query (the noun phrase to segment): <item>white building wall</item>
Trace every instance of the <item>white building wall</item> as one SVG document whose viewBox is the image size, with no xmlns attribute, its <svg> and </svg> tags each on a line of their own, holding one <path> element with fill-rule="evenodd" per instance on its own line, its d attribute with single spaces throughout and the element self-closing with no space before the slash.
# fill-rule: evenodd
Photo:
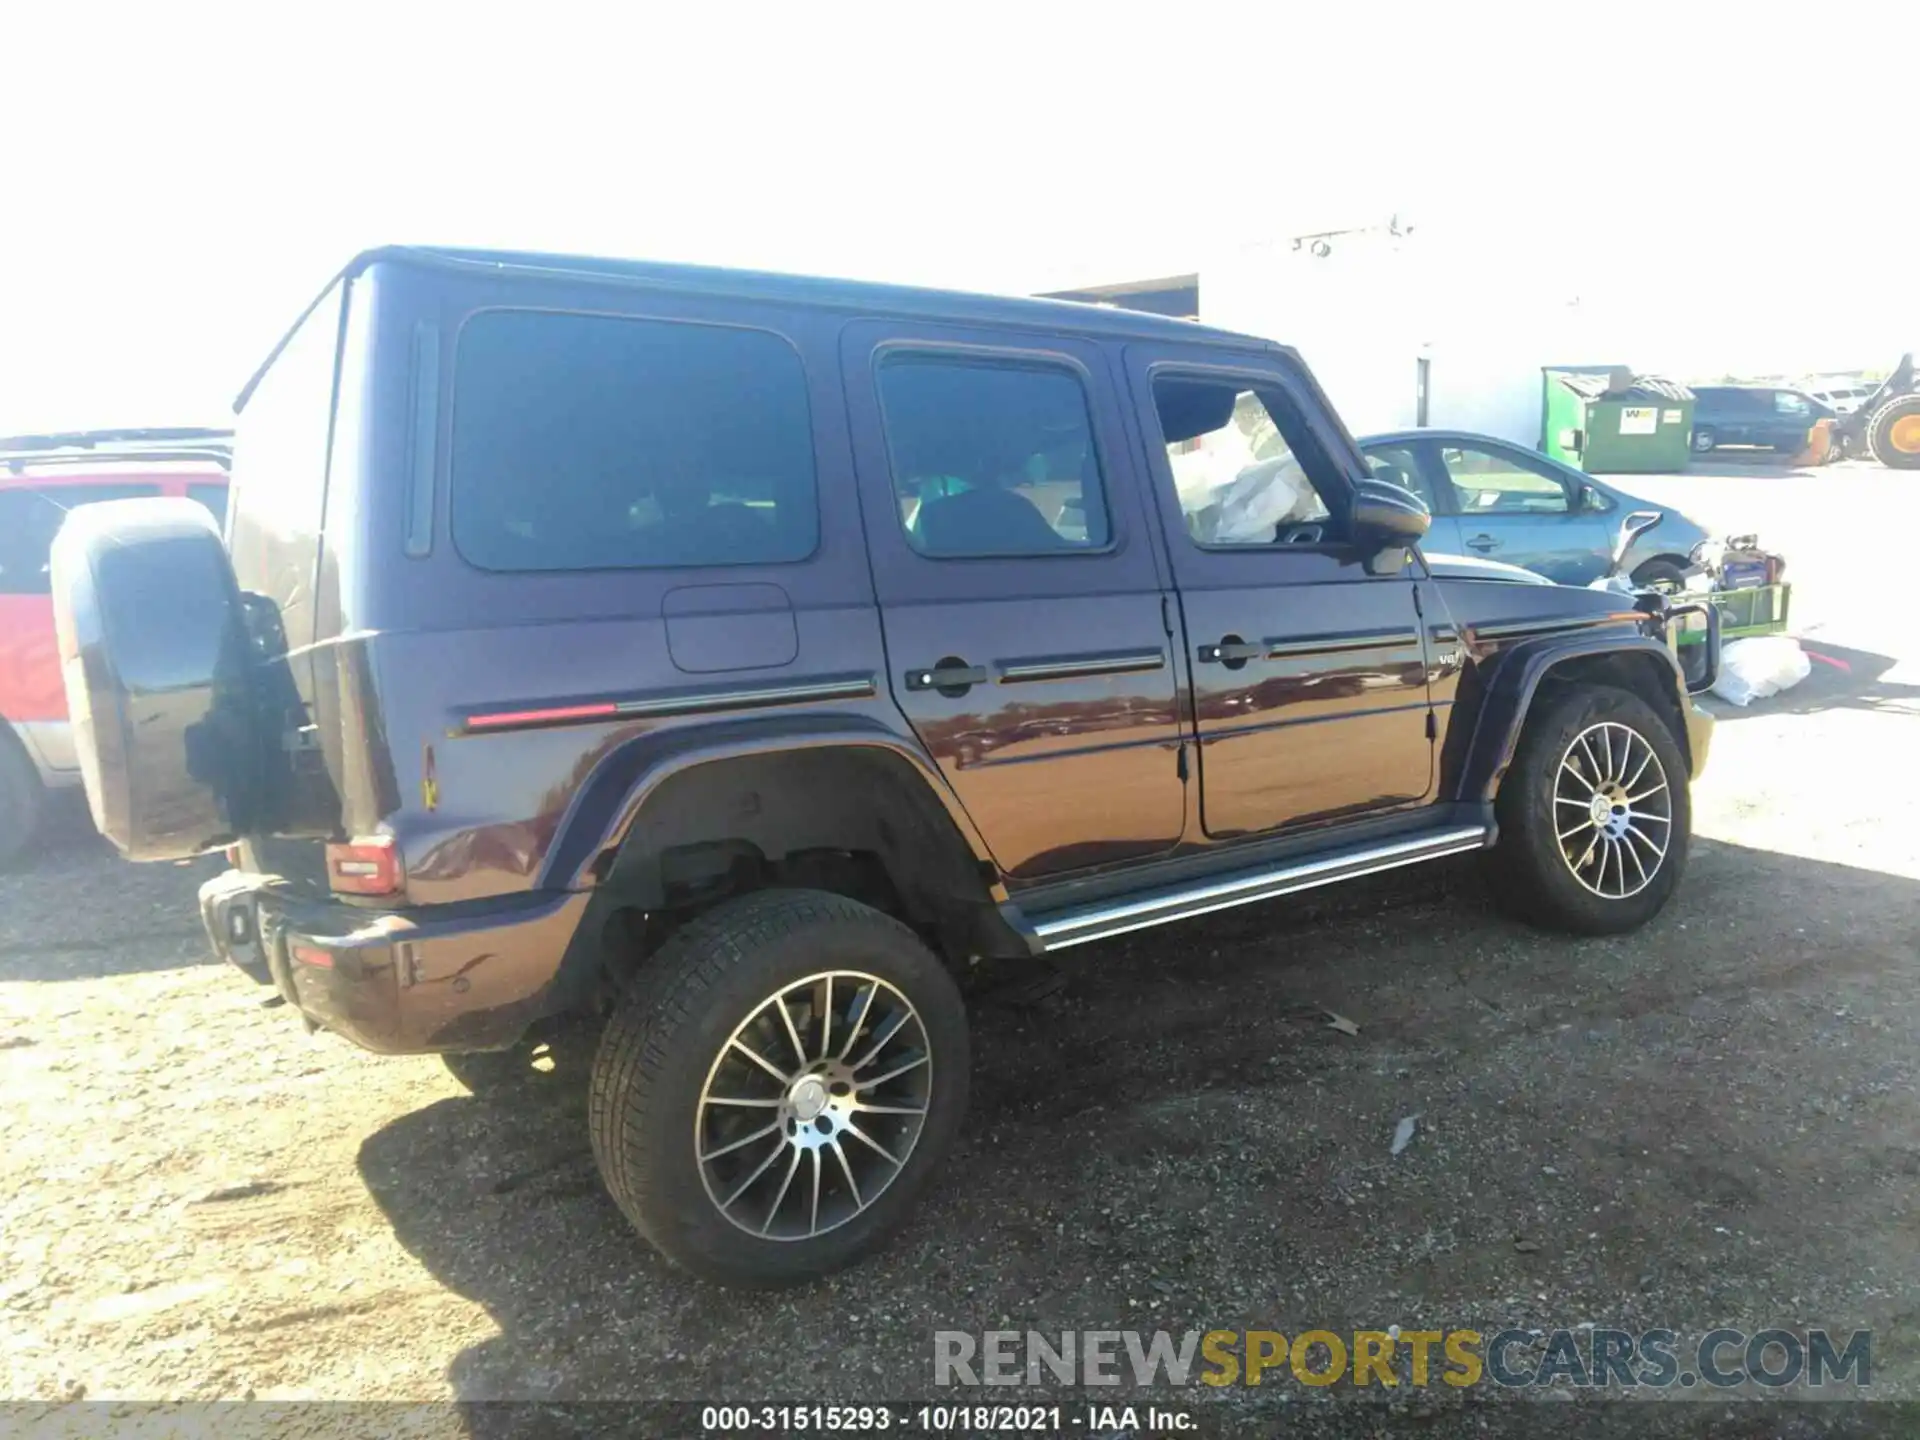
<svg viewBox="0 0 1920 1440">
<path fill-rule="evenodd" d="M 1325 258 L 1285 241 L 1243 248 L 1200 270 L 1200 318 L 1206 323 L 1267 336 L 1298 348 L 1354 434 L 1414 426 L 1417 416 L 1418 360 L 1429 360 L 1429 425 L 1489 432 L 1530 446 L 1541 439 L 1541 367 L 1550 364 L 1634 364 L 1623 337 L 1604 335 L 1555 263 L 1531 254 L 1483 248 L 1475 238 L 1416 231 L 1399 239 L 1381 232 L 1335 237 Z"/>
</svg>

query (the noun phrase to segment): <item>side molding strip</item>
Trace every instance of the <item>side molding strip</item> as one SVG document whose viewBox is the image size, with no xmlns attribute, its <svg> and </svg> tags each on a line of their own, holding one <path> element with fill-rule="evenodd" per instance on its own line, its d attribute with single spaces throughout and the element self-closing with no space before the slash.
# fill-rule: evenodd
<svg viewBox="0 0 1920 1440">
<path fill-rule="evenodd" d="M 1395 868 L 1483 848 L 1491 836 L 1485 825 L 1455 827 L 1385 844 L 1352 849 L 1115 902 L 1082 907 L 1038 920 L 1033 928 L 1044 950 L 1050 951 Z"/>
<path fill-rule="evenodd" d="M 875 677 L 868 674 L 623 698 L 616 697 L 527 704 L 468 712 L 461 718 L 457 736 L 569 724 L 592 723 L 623 719 L 662 717 L 754 709 L 818 701 L 869 698 L 878 693 Z"/>
</svg>

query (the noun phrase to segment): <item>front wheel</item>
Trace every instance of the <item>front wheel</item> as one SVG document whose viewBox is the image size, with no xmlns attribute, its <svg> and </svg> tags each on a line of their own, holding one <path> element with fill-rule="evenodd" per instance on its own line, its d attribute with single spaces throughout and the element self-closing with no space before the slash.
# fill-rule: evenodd
<svg viewBox="0 0 1920 1440">
<path fill-rule="evenodd" d="M 1694 428 L 1691 437 L 1691 448 L 1695 454 L 1705 454 L 1713 451 L 1717 443 L 1717 434 L 1711 427 L 1700 426 Z"/>
<path fill-rule="evenodd" d="M 1495 803 L 1501 836 L 1491 856 L 1491 889 L 1508 909 L 1542 926 L 1585 934 L 1612 934 L 1637 928 L 1658 913 L 1674 890 L 1685 866 L 1690 830 L 1689 771 L 1670 727 L 1637 695 L 1609 686 L 1575 685 L 1538 698 Z"/>
<path fill-rule="evenodd" d="M 904 1222 L 956 1135 L 967 1101 L 969 1055 L 964 1003 L 944 965 L 905 926 L 876 910 L 827 892 L 774 889 L 733 900 L 690 923 L 646 963 L 603 1035 L 590 1085 L 591 1142 L 603 1179 L 627 1218 L 668 1258 L 704 1278 L 727 1284 L 769 1288 L 820 1277 L 871 1252 Z"/>
</svg>

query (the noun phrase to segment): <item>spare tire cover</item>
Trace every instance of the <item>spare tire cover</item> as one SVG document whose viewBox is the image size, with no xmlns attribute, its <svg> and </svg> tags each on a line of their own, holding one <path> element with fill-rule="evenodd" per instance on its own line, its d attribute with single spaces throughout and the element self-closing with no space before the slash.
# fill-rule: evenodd
<svg viewBox="0 0 1920 1440">
<path fill-rule="evenodd" d="M 239 593 L 219 532 L 206 508 L 185 498 L 147 498 L 98 503 L 73 510 L 56 537 L 50 565 L 59 653 L 77 753 L 94 822 L 124 854 L 135 861 L 184 858 L 230 843 L 246 830 L 259 786 L 257 719 L 252 698 L 250 653 Z"/>
</svg>

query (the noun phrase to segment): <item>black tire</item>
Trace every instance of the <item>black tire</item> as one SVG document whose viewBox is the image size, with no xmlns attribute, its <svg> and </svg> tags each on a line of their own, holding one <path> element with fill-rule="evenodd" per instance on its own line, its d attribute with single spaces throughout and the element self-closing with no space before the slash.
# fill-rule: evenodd
<svg viewBox="0 0 1920 1440">
<path fill-rule="evenodd" d="M 9 867 L 26 851 L 39 827 L 45 800 L 45 792 L 35 768 L 16 737 L 0 724 L 0 868 Z"/>
<path fill-rule="evenodd" d="M 1692 432 L 1690 442 L 1693 453 L 1698 454 L 1711 453 L 1717 446 L 1717 432 L 1710 426 L 1695 426 Z"/>
<path fill-rule="evenodd" d="M 1874 413 L 1867 426 L 1868 447 L 1876 460 L 1890 468 L 1903 469 L 1920 469 L 1920 392 L 1889 401 Z"/>
<path fill-rule="evenodd" d="M 838 894 L 803 890 L 770 890 L 735 899 L 690 923 L 647 961 L 603 1034 L 590 1085 L 589 1120 L 593 1152 L 608 1190 L 630 1221 L 667 1258 L 702 1278 L 733 1286 L 768 1288 L 808 1281 L 842 1268 L 877 1248 L 903 1223 L 952 1143 L 965 1111 L 968 1086 L 968 1035 L 963 1001 L 947 969 L 904 924 Z M 869 1205 L 822 1233 L 791 1239 L 762 1238 L 724 1215 L 702 1176 L 701 1099 L 710 1075 L 717 1075 L 735 1033 L 790 987 L 826 972 L 860 972 L 886 982 L 917 1012 L 927 1051 L 924 1113 L 910 1151 Z M 869 1009 L 846 1034 L 850 1042 L 870 1017 Z M 775 1155 L 784 1153 L 784 1133 L 774 1136 Z"/>
<path fill-rule="evenodd" d="M 1686 578 L 1685 569 L 1675 562 L 1663 559 L 1655 559 L 1644 563 L 1634 571 L 1631 578 L 1634 584 L 1644 589 L 1655 589 L 1667 594 L 1678 594 L 1684 586 Z"/>
<path fill-rule="evenodd" d="M 1681 750 L 1670 728 L 1641 697 L 1615 687 L 1581 684 L 1538 695 L 1495 803 L 1500 839 L 1489 857 L 1489 888 L 1503 907 L 1538 926 L 1588 935 L 1618 934 L 1643 925 L 1663 908 L 1685 870 L 1690 830 L 1689 776 Z M 1557 784 L 1577 793 L 1578 787 L 1562 782 L 1562 763 L 1576 739 L 1602 723 L 1636 733 L 1651 751 L 1664 775 L 1669 810 L 1666 849 L 1639 889 L 1621 896 L 1602 896 L 1575 874 L 1576 858 L 1563 852 L 1561 836 L 1569 823 L 1555 820 L 1558 811 L 1592 824 L 1575 805 L 1558 803 Z M 1652 854 L 1629 838 L 1623 840 L 1638 867 Z M 1648 817 L 1638 833 L 1651 836 L 1659 826 Z M 1624 883 L 1627 872 L 1625 855 L 1614 855 Z M 1608 860 L 1599 857 L 1599 875 L 1604 889 Z M 1581 762 L 1576 760 L 1575 779 L 1586 785 Z M 1577 849 L 1584 835 L 1568 841 Z"/>
</svg>

